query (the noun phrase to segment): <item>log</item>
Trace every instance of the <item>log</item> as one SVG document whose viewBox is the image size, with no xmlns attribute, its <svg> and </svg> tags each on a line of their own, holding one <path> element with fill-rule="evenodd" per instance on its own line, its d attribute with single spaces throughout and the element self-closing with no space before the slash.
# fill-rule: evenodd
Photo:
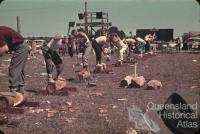
<svg viewBox="0 0 200 134">
<path fill-rule="evenodd" d="M 140 77 L 133 77 L 132 82 L 130 86 L 132 87 L 139 88 L 143 86 L 144 86 L 145 82 L 146 82 L 144 77 L 142 76 L 138 76 Z"/>
<path fill-rule="evenodd" d="M 132 82 L 133 77 L 131 76 L 126 76 L 120 83 L 120 87 L 129 87 L 129 86 Z"/>
<path fill-rule="evenodd" d="M 55 83 L 48 83 L 46 87 L 46 90 L 48 94 L 52 94 L 56 92 L 56 87 Z"/>
<path fill-rule="evenodd" d="M 104 63 L 100 63 L 102 64 L 97 64 L 93 72 L 96 73 L 108 73 L 111 72 L 107 69 L 107 65 Z"/>
<path fill-rule="evenodd" d="M 147 84 L 147 85 L 146 89 L 149 90 L 158 89 L 162 88 L 162 83 L 160 81 L 156 80 L 150 80 Z"/>
<path fill-rule="evenodd" d="M 4 96 L 0 96 L 0 112 L 3 112 L 4 113 L 8 107 L 13 106 L 13 101 L 11 102 L 12 101 L 8 101 L 8 99 Z"/>
<path fill-rule="evenodd" d="M 123 87 L 132 87 L 139 88 L 143 86 L 144 86 L 145 82 L 146 82 L 143 76 L 138 76 L 138 74 L 135 74 L 127 76 L 120 82 L 120 86 Z"/>
<path fill-rule="evenodd" d="M 82 71 L 78 73 L 78 77 L 80 81 L 83 80 L 85 80 L 90 79 L 91 75 L 90 72 L 86 71 Z"/>
<path fill-rule="evenodd" d="M 51 94 L 55 93 L 55 92 L 60 90 L 64 88 L 65 86 L 66 88 L 66 80 L 59 80 L 59 79 L 54 82 L 56 83 L 48 83 L 47 87 L 46 88 L 47 93 Z"/>
<path fill-rule="evenodd" d="M 55 84 L 56 86 L 56 90 L 60 90 L 66 86 L 66 80 L 57 80 Z"/>
<path fill-rule="evenodd" d="M 94 73 L 99 73 L 103 72 L 103 65 L 101 64 L 97 64 L 94 70 Z"/>
<path fill-rule="evenodd" d="M 16 92 L 16 96 L 13 96 L 9 95 L 9 92 L 6 92 L 2 93 L 1 91 L 0 102 L 0 109 L 2 109 L 2 110 L 7 108 L 9 107 L 13 107 L 18 106 L 24 102 L 26 101 L 27 97 L 27 95 L 20 93 Z"/>
</svg>

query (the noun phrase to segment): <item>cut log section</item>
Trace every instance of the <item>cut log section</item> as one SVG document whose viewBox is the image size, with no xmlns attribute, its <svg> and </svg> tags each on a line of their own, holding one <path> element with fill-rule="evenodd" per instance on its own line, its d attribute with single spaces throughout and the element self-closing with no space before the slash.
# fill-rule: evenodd
<svg viewBox="0 0 200 134">
<path fill-rule="evenodd" d="M 86 80 L 90 79 L 91 77 L 91 76 L 90 72 L 86 71 L 82 71 L 80 72 L 79 72 L 77 76 L 78 76 L 79 81 Z"/>
<path fill-rule="evenodd" d="M 1 91 L 0 95 L 1 93 L 0 98 L 0 109 L 3 110 L 8 108 L 9 107 L 13 107 L 18 106 L 24 102 L 26 101 L 27 97 L 27 95 L 20 93 L 16 92 L 16 96 L 13 96 L 9 95 L 9 92 L 6 92 L 2 93 Z"/>
<path fill-rule="evenodd" d="M 94 73 L 109 73 L 109 69 L 108 71 L 107 66 L 105 63 L 100 63 L 102 64 L 97 64 L 94 70 Z"/>
<path fill-rule="evenodd" d="M 132 82 L 133 77 L 131 76 L 127 76 L 121 81 L 120 86 L 123 87 L 129 87 L 129 86 Z"/>
<path fill-rule="evenodd" d="M 158 89 L 162 88 L 162 83 L 160 81 L 156 80 L 150 80 L 147 84 L 147 85 L 146 89 L 149 90 Z"/>
<path fill-rule="evenodd" d="M 145 82 L 146 82 L 144 77 L 142 76 L 138 76 L 140 77 L 133 77 L 133 80 L 130 86 L 133 87 L 139 88 L 143 86 L 144 86 Z"/>
<path fill-rule="evenodd" d="M 47 88 L 46 86 L 46 91 L 50 94 L 55 93 L 55 92 L 60 90 L 64 88 L 65 86 L 66 88 L 66 80 L 56 80 L 56 82 L 54 83 L 48 83 Z"/>
<path fill-rule="evenodd" d="M 56 92 L 56 84 L 54 83 L 48 83 L 47 88 L 46 86 L 46 90 L 48 94 L 52 94 Z"/>
<path fill-rule="evenodd" d="M 120 86 L 123 87 L 127 87 L 131 88 L 129 87 L 139 88 L 143 86 L 144 86 L 145 82 L 146 82 L 144 77 L 143 76 L 139 76 L 138 78 L 137 74 L 135 78 L 135 75 L 129 75 L 131 76 L 127 76 L 121 81 Z"/>
</svg>

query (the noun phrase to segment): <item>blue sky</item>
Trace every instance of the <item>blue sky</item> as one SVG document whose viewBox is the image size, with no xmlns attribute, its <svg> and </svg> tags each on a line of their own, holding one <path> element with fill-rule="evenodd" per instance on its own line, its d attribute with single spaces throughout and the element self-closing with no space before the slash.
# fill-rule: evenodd
<svg viewBox="0 0 200 134">
<path fill-rule="evenodd" d="M 112 24 L 122 29 L 127 33 L 131 32 L 135 33 L 136 28 L 174 28 L 175 36 L 180 35 L 186 32 L 193 31 L 200 31 L 200 7 L 195 0 L 88 0 L 88 11 L 101 11 L 109 13 L 109 20 L 112 21 Z M 68 21 L 74 21 L 79 22 L 77 13 L 83 12 L 84 6 L 84 0 L 5 0 L 0 6 L 0 25 L 4 25 L 9 26 L 16 29 L 16 15 L 20 16 L 21 23 L 21 27 L 22 35 L 27 36 L 52 36 L 57 33 L 66 33 L 68 28 Z"/>
</svg>

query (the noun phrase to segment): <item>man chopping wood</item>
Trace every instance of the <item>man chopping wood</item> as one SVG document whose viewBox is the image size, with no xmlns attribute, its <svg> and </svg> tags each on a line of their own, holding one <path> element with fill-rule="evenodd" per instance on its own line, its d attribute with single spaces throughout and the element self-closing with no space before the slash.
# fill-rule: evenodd
<svg viewBox="0 0 200 134">
<path fill-rule="evenodd" d="M 123 64 L 124 56 L 124 54 L 127 48 L 128 48 L 127 45 L 128 44 L 126 44 L 122 41 L 117 33 L 112 33 L 110 36 L 110 40 L 113 44 L 114 42 L 114 45 L 118 48 L 119 58 L 118 63 Z"/>
<path fill-rule="evenodd" d="M 136 42 L 136 47 L 139 53 L 139 56 L 142 57 L 143 57 L 143 54 L 145 50 L 146 41 L 143 39 L 139 37 L 135 36 L 133 36 L 133 38 Z"/>
<path fill-rule="evenodd" d="M 84 50 L 82 60 L 83 66 L 83 70 L 81 71 L 82 73 L 87 72 L 91 72 L 89 71 L 88 60 L 88 56 L 90 55 L 92 48 L 91 42 L 90 41 L 87 35 L 86 34 L 86 33 L 80 31 L 79 33 L 78 31 L 74 29 L 74 31 L 73 29 L 71 33 L 72 35 L 73 36 L 77 39 L 83 38 L 84 40 Z"/>
<path fill-rule="evenodd" d="M 127 58 L 131 58 L 131 52 L 134 48 L 135 50 L 135 43 L 136 41 L 132 38 L 127 38 L 123 40 L 124 43 L 128 45 L 128 54 Z"/>
<path fill-rule="evenodd" d="M 96 58 L 96 65 L 99 64 L 101 64 L 102 54 L 102 50 L 103 52 L 104 53 L 105 53 L 104 48 L 105 45 L 108 44 L 108 40 L 109 40 L 107 36 L 107 33 L 105 32 L 104 31 L 103 35 L 96 38 L 92 41 L 92 46 L 95 52 Z"/>
<path fill-rule="evenodd" d="M 27 44 L 25 42 L 23 36 L 18 33 L 14 30 L 8 27 L 4 26 L 0 26 L 0 56 L 1 56 L 7 52 L 9 51 L 14 53 L 13 54 L 10 64 L 9 69 L 9 88 L 12 96 L 15 96 L 17 91 L 18 92 L 24 93 L 24 74 L 24 70 L 26 63 L 28 55 L 29 48 Z"/>
<path fill-rule="evenodd" d="M 55 83 L 55 80 L 65 80 L 60 76 L 63 69 L 63 61 L 59 54 L 58 53 L 59 48 L 66 43 L 66 37 L 64 35 L 60 34 L 56 34 L 50 41 L 47 45 L 43 46 L 42 50 L 46 64 L 46 68 L 48 76 L 48 82 L 51 83 Z M 54 81 L 53 75 L 52 72 L 53 74 L 53 67 L 55 64 L 57 73 L 55 79 Z"/>
</svg>

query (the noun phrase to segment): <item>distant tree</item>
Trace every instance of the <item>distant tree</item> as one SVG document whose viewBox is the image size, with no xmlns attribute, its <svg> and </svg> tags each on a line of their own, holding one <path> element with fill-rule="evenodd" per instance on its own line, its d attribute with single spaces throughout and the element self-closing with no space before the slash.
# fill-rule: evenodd
<svg viewBox="0 0 200 134">
<path fill-rule="evenodd" d="M 0 5 L 3 1 L 5 0 L 0 0 Z"/>
</svg>

